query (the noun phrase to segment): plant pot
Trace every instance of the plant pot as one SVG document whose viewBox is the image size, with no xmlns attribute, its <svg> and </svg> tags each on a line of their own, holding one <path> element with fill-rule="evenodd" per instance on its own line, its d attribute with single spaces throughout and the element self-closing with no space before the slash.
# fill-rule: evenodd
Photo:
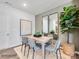
<svg viewBox="0 0 79 59">
<path fill-rule="evenodd" d="M 46 33 L 44 33 L 44 36 L 48 36 L 48 34 Z"/>
<path fill-rule="evenodd" d="M 58 35 L 57 34 L 53 34 L 53 39 L 56 40 L 58 39 Z"/>
<path fill-rule="evenodd" d="M 66 55 L 73 56 L 74 56 L 75 48 L 73 44 L 68 44 L 64 42 L 62 45 L 63 49 L 63 51 Z"/>
<path fill-rule="evenodd" d="M 32 35 L 35 37 L 41 37 L 43 35 Z"/>
</svg>

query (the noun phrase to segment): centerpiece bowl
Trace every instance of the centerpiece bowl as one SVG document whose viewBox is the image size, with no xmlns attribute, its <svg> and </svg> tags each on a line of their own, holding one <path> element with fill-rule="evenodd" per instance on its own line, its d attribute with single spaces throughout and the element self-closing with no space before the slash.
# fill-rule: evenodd
<svg viewBox="0 0 79 59">
<path fill-rule="evenodd" d="M 43 35 L 39 32 L 36 33 L 32 36 L 37 37 L 41 37 Z"/>
</svg>

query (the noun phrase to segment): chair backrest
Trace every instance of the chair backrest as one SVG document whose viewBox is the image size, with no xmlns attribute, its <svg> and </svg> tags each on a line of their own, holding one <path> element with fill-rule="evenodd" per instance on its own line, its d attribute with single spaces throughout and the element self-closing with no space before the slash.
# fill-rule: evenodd
<svg viewBox="0 0 79 59">
<path fill-rule="evenodd" d="M 28 43 L 28 38 L 26 37 L 22 37 L 22 43 Z"/>
<path fill-rule="evenodd" d="M 28 43 L 28 38 L 24 36 L 28 36 L 33 34 L 26 34 L 28 35 L 24 35 L 20 36 L 22 37 L 22 43 Z"/>
<path fill-rule="evenodd" d="M 36 45 L 34 40 L 30 39 L 29 38 L 28 43 L 32 49 L 33 48 L 36 46 Z"/>
<path fill-rule="evenodd" d="M 61 44 L 60 40 L 58 39 L 55 44 L 55 50 L 54 48 L 55 53 L 60 47 L 60 43 Z"/>
</svg>

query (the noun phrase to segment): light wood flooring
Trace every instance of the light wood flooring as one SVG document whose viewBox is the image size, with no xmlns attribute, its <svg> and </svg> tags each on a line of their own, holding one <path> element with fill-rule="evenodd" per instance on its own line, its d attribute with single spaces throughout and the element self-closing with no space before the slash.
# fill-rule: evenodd
<svg viewBox="0 0 79 59">
<path fill-rule="evenodd" d="M 0 59 L 20 59 L 17 54 L 14 50 L 15 49 L 12 48 L 8 49 L 0 50 Z"/>
<path fill-rule="evenodd" d="M 20 58 L 21 59 L 27 59 L 27 55 L 28 47 L 26 49 L 26 55 L 24 56 L 23 50 L 21 53 L 21 46 L 18 47 L 14 48 L 14 49 Z M 76 58 L 74 55 L 74 57 L 70 57 L 70 56 L 64 54 L 63 51 L 61 51 L 62 59 L 79 59 L 79 57 Z M 37 59 L 42 59 L 42 51 L 38 50 L 40 51 L 36 51 L 35 54 L 34 58 Z M 52 53 L 48 54 L 50 53 L 46 52 L 46 59 L 56 59 L 56 55 Z M 28 59 L 32 59 L 33 52 L 31 48 L 30 51 Z"/>
</svg>

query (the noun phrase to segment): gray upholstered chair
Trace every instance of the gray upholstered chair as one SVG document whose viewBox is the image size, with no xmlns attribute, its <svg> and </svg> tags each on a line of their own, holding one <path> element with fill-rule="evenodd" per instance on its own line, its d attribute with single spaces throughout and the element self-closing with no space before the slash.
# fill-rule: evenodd
<svg viewBox="0 0 79 59">
<path fill-rule="evenodd" d="M 37 45 L 35 41 L 31 39 L 29 39 L 28 42 L 28 44 L 31 46 L 29 47 L 33 49 L 33 54 L 32 59 L 34 59 L 34 52 L 42 49 L 41 46 Z M 47 43 L 45 47 L 49 46 L 49 44 L 48 45 Z"/>
<path fill-rule="evenodd" d="M 41 48 L 36 45 L 34 40 L 30 40 L 32 39 L 28 40 L 28 44 L 31 46 L 29 47 L 33 49 L 33 54 L 32 59 L 34 59 L 34 52 L 41 49 Z"/>
<path fill-rule="evenodd" d="M 61 44 L 60 40 L 57 40 L 54 47 L 53 48 L 50 44 L 50 46 L 46 47 L 46 51 L 52 52 L 56 54 L 57 59 L 58 59 L 58 52 L 59 50 L 60 58 L 61 59 L 61 55 L 60 48 L 60 44 Z"/>
<path fill-rule="evenodd" d="M 28 43 L 28 38 L 27 37 L 23 37 L 22 35 L 22 43 L 21 52 L 23 49 L 24 55 L 25 57 L 26 49 L 27 45 L 29 48 L 28 47 L 27 57 L 28 59 L 29 51 L 30 47 Z M 23 48 L 23 44 L 24 46 L 24 51 Z"/>
</svg>

